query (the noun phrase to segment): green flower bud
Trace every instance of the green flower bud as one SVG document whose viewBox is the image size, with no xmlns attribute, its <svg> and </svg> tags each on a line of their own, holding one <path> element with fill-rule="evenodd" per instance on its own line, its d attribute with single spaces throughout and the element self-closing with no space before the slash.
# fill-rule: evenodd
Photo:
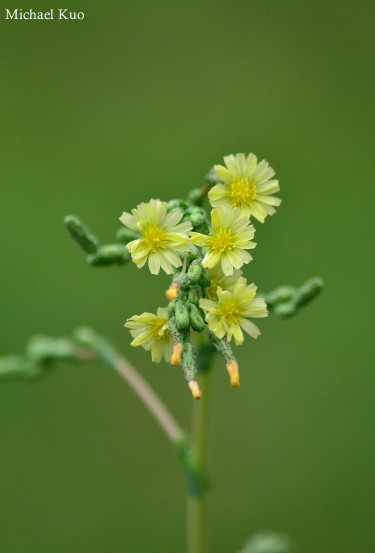
<svg viewBox="0 0 375 553">
<path fill-rule="evenodd" d="M 295 297 L 295 301 L 298 306 L 301 307 L 305 305 L 313 299 L 320 293 L 323 288 L 324 284 L 322 278 L 316 277 L 309 280 L 302 285 L 297 291 Z"/>
<path fill-rule="evenodd" d="M 170 333 L 172 338 L 173 344 L 180 344 L 182 341 L 182 336 L 178 329 L 177 324 L 176 317 L 174 316 L 169 319 L 168 324 Z"/>
<path fill-rule="evenodd" d="M 189 206 L 184 200 L 180 199 L 173 199 L 168 202 L 167 203 L 167 210 L 168 214 L 171 210 L 178 208 L 182 211 L 185 212 L 189 207 Z"/>
<path fill-rule="evenodd" d="M 293 316 L 297 313 L 295 301 L 291 301 L 289 302 L 281 303 L 277 305 L 273 308 L 273 313 L 277 316 L 281 317 L 282 318 L 288 318 Z"/>
<path fill-rule="evenodd" d="M 54 360 L 71 361 L 76 360 L 76 347 L 71 340 L 62 338 L 56 339 L 45 336 L 33 336 L 28 342 L 26 348 L 26 354 L 28 358 L 37 363 L 43 363 L 47 364 Z"/>
<path fill-rule="evenodd" d="M 201 205 L 201 204 L 203 200 L 203 194 L 201 188 L 193 188 L 195 189 L 191 190 L 187 197 L 187 201 L 194 205 Z"/>
<path fill-rule="evenodd" d="M 190 280 L 186 273 L 177 273 L 173 279 L 173 283 L 177 285 L 180 290 L 187 290 L 189 286 L 190 282 Z"/>
<path fill-rule="evenodd" d="M 177 326 L 180 330 L 189 328 L 189 315 L 187 307 L 185 302 L 184 302 L 180 299 L 178 299 L 175 308 L 175 314 L 176 318 Z"/>
<path fill-rule="evenodd" d="M 64 223 L 67 230 L 71 236 L 82 249 L 88 253 L 92 254 L 96 252 L 98 247 L 98 242 L 96 238 L 92 235 L 88 231 L 77 217 L 69 215 L 64 218 Z"/>
<path fill-rule="evenodd" d="M 219 183 L 222 182 L 217 176 L 215 172 L 214 168 L 211 168 L 209 172 L 205 177 L 205 182 L 210 186 L 214 186 Z"/>
<path fill-rule="evenodd" d="M 195 304 L 191 303 L 193 304 L 188 304 L 189 316 L 190 324 L 194 331 L 201 332 L 204 330 L 205 326 L 204 320 L 198 308 Z"/>
<path fill-rule="evenodd" d="M 199 284 L 203 287 L 205 288 L 211 285 L 211 279 L 206 269 L 203 269 L 202 272 L 201 276 L 199 280 Z"/>
<path fill-rule="evenodd" d="M 117 229 L 116 235 L 117 239 L 121 242 L 125 244 L 129 243 L 129 242 L 139 238 L 140 234 L 128 228 L 124 227 Z"/>
<path fill-rule="evenodd" d="M 202 272 L 202 266 L 200 260 L 197 259 L 192 262 L 189 267 L 187 274 L 192 284 L 196 284 L 199 280 L 201 276 Z"/>
<path fill-rule="evenodd" d="M 294 549 L 293 545 L 289 538 L 286 536 L 270 532 L 260 532 L 256 534 L 246 543 L 244 547 L 239 553 L 293 553 Z"/>
<path fill-rule="evenodd" d="M 35 362 L 26 358 L 22 356 L 16 355 L 13 355 L 0 358 L 0 379 L 15 378 L 32 378 L 38 376 L 42 374 L 42 369 L 37 366 Z"/>
<path fill-rule="evenodd" d="M 181 363 L 182 370 L 185 377 L 188 382 L 195 379 L 196 371 L 196 366 L 195 361 L 196 353 L 191 343 L 186 343 L 183 348 Z"/>
<path fill-rule="evenodd" d="M 87 260 L 88 264 L 92 266 L 106 266 L 114 264 L 120 265 L 124 264 L 131 259 L 130 253 L 123 244 L 110 244 L 102 246 L 97 250 L 96 254 L 88 255 Z"/>
<path fill-rule="evenodd" d="M 206 213 L 203 209 L 199 207 L 195 207 L 192 211 L 190 215 L 190 220 L 193 225 L 194 228 L 196 228 L 203 224 L 206 220 Z"/>
<path fill-rule="evenodd" d="M 188 299 L 189 303 L 195 304 L 197 306 L 199 305 L 199 301 L 202 297 L 202 288 L 198 285 L 192 285 L 189 291 Z"/>
<path fill-rule="evenodd" d="M 168 311 L 169 318 L 171 318 L 174 316 L 175 312 L 175 308 L 177 301 L 176 299 L 169 302 L 167 307 Z"/>
<path fill-rule="evenodd" d="M 265 300 L 268 305 L 273 306 L 277 305 L 281 303 L 290 301 L 294 296 L 296 289 L 293 287 L 287 286 L 283 286 L 276 289 L 271 292 L 266 296 Z"/>
<path fill-rule="evenodd" d="M 196 259 L 202 259 L 201 250 L 194 244 L 190 244 L 190 246 L 188 254 L 188 262 L 190 263 Z"/>
</svg>

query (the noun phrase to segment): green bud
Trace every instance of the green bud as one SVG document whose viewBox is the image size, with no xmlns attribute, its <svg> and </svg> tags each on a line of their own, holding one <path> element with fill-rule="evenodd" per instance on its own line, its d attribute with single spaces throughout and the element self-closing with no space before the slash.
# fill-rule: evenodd
<svg viewBox="0 0 375 553">
<path fill-rule="evenodd" d="M 300 308 L 305 305 L 313 299 L 320 293 L 323 288 L 324 284 L 322 278 L 316 277 L 309 280 L 302 285 L 297 291 L 295 297 L 295 301 Z"/>
<path fill-rule="evenodd" d="M 276 289 L 271 292 L 266 296 L 265 300 L 268 305 L 273 306 L 277 305 L 281 303 L 290 301 L 294 296 L 296 289 L 293 287 L 287 286 L 283 286 Z"/>
<path fill-rule="evenodd" d="M 297 313 L 295 301 L 291 301 L 289 302 L 281 303 L 277 305 L 273 308 L 273 314 L 282 318 L 288 318 L 293 316 Z"/>
<path fill-rule="evenodd" d="M 177 273 L 173 279 L 173 283 L 177 284 L 180 290 L 187 290 L 189 286 L 190 282 L 190 280 L 187 274 L 185 273 L 179 272 L 181 273 Z"/>
<path fill-rule="evenodd" d="M 195 379 L 196 371 L 196 366 L 195 361 L 196 353 L 191 343 L 186 343 L 183 348 L 182 357 L 180 365 L 182 369 L 183 373 L 185 377 L 188 382 Z"/>
<path fill-rule="evenodd" d="M 203 194 L 201 188 L 193 188 L 195 189 L 191 190 L 187 197 L 187 201 L 194 205 L 201 205 L 201 204 L 203 200 Z"/>
<path fill-rule="evenodd" d="M 201 332 L 204 330 L 205 326 L 204 320 L 198 308 L 195 304 L 191 303 L 193 304 L 188 304 L 189 316 L 190 324 L 194 331 Z"/>
<path fill-rule="evenodd" d="M 42 369 L 37 366 L 34 361 L 28 359 L 22 356 L 16 355 L 13 355 L 0 358 L 0 379 L 17 378 L 32 378 L 38 376 L 42 374 Z"/>
<path fill-rule="evenodd" d="M 47 336 L 33 336 L 28 342 L 26 346 L 26 354 L 29 359 L 38 363 L 47 364 L 55 360 L 68 361 L 72 361 L 76 359 L 76 347 L 72 341 L 66 338 L 55 339 Z"/>
<path fill-rule="evenodd" d="M 198 285 L 192 285 L 189 291 L 188 299 L 189 303 L 195 304 L 197 306 L 199 305 L 199 301 L 202 297 L 202 288 Z"/>
<path fill-rule="evenodd" d="M 71 236 L 82 249 L 88 253 L 92 254 L 96 252 L 98 247 L 98 242 L 96 238 L 92 235 L 88 231 L 77 217 L 69 215 L 64 218 L 64 223 L 67 230 Z"/>
<path fill-rule="evenodd" d="M 88 264 L 92 266 L 106 266 L 114 264 L 122 265 L 129 261 L 131 257 L 130 253 L 123 244 L 110 244 L 99 247 L 96 253 L 88 256 L 87 259 Z"/>
<path fill-rule="evenodd" d="M 199 207 L 195 207 L 191 213 L 190 216 L 190 220 L 193 225 L 194 228 L 196 228 L 203 224 L 206 220 L 206 213 L 203 209 Z"/>
<path fill-rule="evenodd" d="M 201 276 L 199 280 L 199 284 L 203 287 L 205 288 L 211 285 L 211 279 L 206 269 L 203 269 L 202 272 Z"/>
<path fill-rule="evenodd" d="M 196 245 L 192 244 L 190 244 L 190 246 L 188 254 L 188 262 L 190 263 L 196 259 L 200 259 L 202 258 L 201 251 Z"/>
<path fill-rule="evenodd" d="M 172 210 L 177 208 L 184 212 L 189 208 L 189 206 L 184 200 L 180 199 L 173 199 L 168 202 L 167 203 L 167 211 L 168 213 Z"/>
<path fill-rule="evenodd" d="M 189 328 L 189 315 L 187 307 L 185 302 L 184 302 L 180 299 L 178 299 L 175 308 L 175 314 L 176 318 L 177 326 L 180 330 Z"/>
<path fill-rule="evenodd" d="M 121 242 L 125 244 L 129 243 L 129 242 L 139 238 L 141 233 L 137 233 L 137 232 L 125 227 L 124 227 L 117 229 L 116 235 L 117 239 Z"/>
<path fill-rule="evenodd" d="M 190 280 L 191 285 L 192 284 L 196 284 L 199 280 L 201 276 L 202 272 L 202 266 L 200 260 L 197 259 L 192 262 L 189 267 L 188 270 L 187 274 Z"/>
<path fill-rule="evenodd" d="M 214 186 L 220 182 L 222 182 L 217 176 L 215 172 L 214 168 L 211 168 L 209 172 L 205 177 L 205 182 L 210 186 Z"/>
<path fill-rule="evenodd" d="M 177 299 L 176 299 L 169 302 L 167 307 L 168 311 L 169 318 L 173 317 L 175 313 L 175 308 L 177 301 Z"/>
</svg>

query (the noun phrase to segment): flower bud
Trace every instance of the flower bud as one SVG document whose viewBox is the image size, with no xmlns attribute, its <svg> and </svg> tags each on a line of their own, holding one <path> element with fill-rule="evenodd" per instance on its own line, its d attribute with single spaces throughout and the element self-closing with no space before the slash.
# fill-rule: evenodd
<svg viewBox="0 0 375 553">
<path fill-rule="evenodd" d="M 323 280 L 317 277 L 309 280 L 302 285 L 297 291 L 295 297 L 295 301 L 298 306 L 304 306 L 313 299 L 320 293 L 323 288 Z"/>
<path fill-rule="evenodd" d="M 173 317 L 175 313 L 176 298 L 175 300 L 170 301 L 167 307 L 168 311 L 168 314 L 169 318 Z M 168 293 L 168 290 L 167 291 Z"/>
<path fill-rule="evenodd" d="M 178 298 L 175 308 L 175 312 L 177 327 L 181 330 L 189 328 L 189 315 L 188 310 L 186 304 L 183 300 L 179 299 Z"/>
<path fill-rule="evenodd" d="M 188 302 L 196 305 L 197 306 L 199 305 L 199 301 L 202 297 L 202 288 L 198 285 L 192 285 L 189 291 L 188 298 Z"/>
<path fill-rule="evenodd" d="M 291 317 L 297 313 L 296 304 L 293 300 L 289 302 L 281 303 L 277 305 L 273 308 L 273 314 L 282 318 L 287 318 Z"/>
<path fill-rule="evenodd" d="M 203 287 L 205 288 L 211 285 L 211 279 L 209 275 L 207 270 L 203 268 L 201 276 L 199 280 L 199 284 Z"/>
<path fill-rule="evenodd" d="M 217 176 L 215 172 L 214 168 L 211 168 L 209 172 L 206 176 L 205 178 L 205 182 L 210 186 L 214 186 L 220 182 L 222 182 Z"/>
<path fill-rule="evenodd" d="M 191 285 L 192 284 L 196 284 L 199 280 L 201 276 L 202 272 L 202 266 L 200 260 L 196 259 L 190 265 L 187 274 L 190 280 Z"/>
<path fill-rule="evenodd" d="M 194 205 L 201 205 L 204 195 L 203 197 L 202 189 L 200 188 L 195 188 L 188 194 L 187 199 L 187 201 Z"/>
<path fill-rule="evenodd" d="M 117 229 L 116 235 L 117 239 L 121 242 L 125 244 L 129 242 L 139 238 L 140 234 L 135 231 L 125 227 L 124 227 Z"/>
<path fill-rule="evenodd" d="M 196 380 L 190 380 L 188 383 L 188 385 L 192 393 L 194 399 L 200 399 L 201 397 L 201 392 L 198 384 Z"/>
<path fill-rule="evenodd" d="M 204 330 L 205 326 L 204 320 L 198 308 L 195 304 L 188 304 L 190 324 L 194 331 L 201 332 Z"/>
<path fill-rule="evenodd" d="M 88 231 L 77 217 L 69 215 L 64 218 L 64 223 L 67 230 L 71 236 L 83 250 L 87 252 L 92 254 L 96 252 L 98 247 L 98 242 L 96 238 L 92 235 Z"/>
<path fill-rule="evenodd" d="M 121 265 L 127 262 L 131 259 L 131 255 L 124 245 L 120 244 L 110 244 L 99 247 L 96 253 L 88 256 L 87 259 L 88 264 L 92 266 L 106 266 L 110 265 L 115 264 Z"/>
<path fill-rule="evenodd" d="M 296 291 L 294 287 L 287 286 L 283 286 L 276 289 L 271 292 L 266 296 L 265 300 L 268 305 L 273 306 L 289 301 L 293 298 Z"/>
<path fill-rule="evenodd" d="M 194 228 L 196 228 L 203 224 L 206 220 L 206 215 L 205 211 L 201 208 L 199 207 L 195 207 L 192 211 L 189 218 Z"/>
</svg>

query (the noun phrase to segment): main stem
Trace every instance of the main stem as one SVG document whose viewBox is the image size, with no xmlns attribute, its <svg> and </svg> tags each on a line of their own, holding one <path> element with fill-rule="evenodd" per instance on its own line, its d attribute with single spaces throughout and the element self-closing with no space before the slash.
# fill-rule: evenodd
<svg viewBox="0 0 375 553">
<path fill-rule="evenodd" d="M 202 394 L 201 399 L 194 402 L 193 411 L 193 418 L 191 444 L 192 444 L 193 456 L 192 460 L 195 471 L 201 481 L 201 485 L 196 488 L 195 487 L 188 489 L 187 506 L 187 553 L 207 553 L 206 514 L 206 487 L 204 481 L 206 470 L 207 437 L 208 429 L 207 420 L 208 422 L 209 387 L 210 369 L 201 372 L 199 382 Z"/>
</svg>

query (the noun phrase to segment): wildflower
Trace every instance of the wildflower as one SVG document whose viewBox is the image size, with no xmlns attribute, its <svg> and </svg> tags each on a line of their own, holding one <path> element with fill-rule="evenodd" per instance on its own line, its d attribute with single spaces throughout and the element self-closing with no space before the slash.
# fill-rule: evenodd
<svg viewBox="0 0 375 553">
<path fill-rule="evenodd" d="M 257 157 L 251 153 L 247 157 L 242 153 L 235 156 L 231 155 L 224 157 L 226 167 L 219 165 L 215 165 L 214 169 L 218 177 L 224 182 L 218 184 L 211 189 L 208 195 L 210 203 L 214 207 L 230 206 L 240 208 L 242 215 L 253 216 L 260 222 L 263 223 L 267 215 L 271 215 L 276 212 L 273 206 L 280 206 L 281 200 L 271 195 L 279 191 L 279 185 L 278 180 L 271 180 L 275 173 L 274 171 L 265 160 L 257 162 Z"/>
<path fill-rule="evenodd" d="M 224 274 L 220 265 L 216 265 L 214 268 L 207 270 L 211 280 L 211 284 L 207 289 L 209 296 L 212 300 L 217 300 L 217 289 L 219 286 L 223 290 L 233 291 L 233 289 L 238 279 L 242 274 L 242 270 L 235 270 L 232 275 L 227 276 Z"/>
<path fill-rule="evenodd" d="M 152 361 L 159 363 L 162 357 L 169 363 L 172 350 L 172 338 L 168 326 L 168 312 L 166 308 L 158 308 L 156 315 L 149 313 L 144 313 L 139 316 L 134 316 L 128 319 L 125 326 L 130 329 L 131 334 L 134 339 L 130 344 L 135 347 L 141 346 L 147 351 L 151 350 L 152 357 Z"/>
<path fill-rule="evenodd" d="M 233 335 L 236 345 L 243 344 L 244 338 L 241 328 L 253 338 L 257 338 L 260 333 L 258 327 L 248 318 L 258 318 L 267 316 L 267 310 L 265 302 L 263 298 L 255 298 L 256 292 L 256 286 L 253 284 L 247 285 L 245 278 L 240 277 L 234 287 L 233 291 L 224 291 L 219 287 L 217 288 L 218 302 L 206 299 L 200 299 L 200 307 L 207 313 L 206 318 L 209 328 L 220 340 L 225 336 L 229 343 Z"/>
<path fill-rule="evenodd" d="M 127 244 L 127 248 L 131 253 L 133 261 L 140 269 L 147 261 L 151 274 L 158 274 L 161 268 L 168 274 L 173 273 L 173 267 L 180 267 L 183 263 L 175 251 L 184 251 L 189 249 L 186 233 L 193 228 L 190 222 L 177 224 L 183 216 L 182 210 L 174 209 L 167 214 L 167 204 L 159 200 L 151 199 L 149 203 L 142 203 L 132 210 L 132 214 L 124 212 L 120 217 L 120 221 L 131 230 L 137 231 L 141 234 L 141 238 L 132 241 Z"/>
<path fill-rule="evenodd" d="M 253 258 L 246 250 L 254 248 L 256 244 L 250 240 L 254 237 L 255 229 L 250 223 L 248 217 L 242 216 L 239 208 L 233 208 L 226 207 L 212 210 L 211 215 L 211 233 L 207 236 L 199 233 L 193 232 L 189 234 L 191 241 L 195 244 L 201 247 L 208 247 L 208 250 L 202 262 L 202 266 L 210 270 L 220 262 L 225 276 L 233 275 L 233 268 L 238 269 L 244 264 L 249 263 Z"/>
</svg>

